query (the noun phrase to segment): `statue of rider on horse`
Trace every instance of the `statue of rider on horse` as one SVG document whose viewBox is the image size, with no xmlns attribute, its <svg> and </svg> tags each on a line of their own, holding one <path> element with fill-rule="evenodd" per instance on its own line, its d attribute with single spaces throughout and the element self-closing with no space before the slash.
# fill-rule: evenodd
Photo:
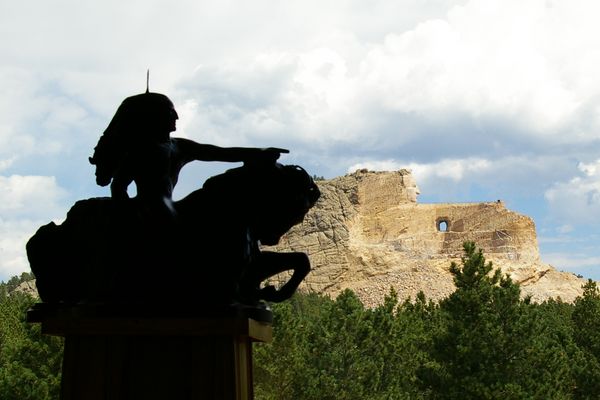
<svg viewBox="0 0 600 400">
<path fill-rule="evenodd" d="M 51 223 L 40 228 L 27 244 L 28 256 L 42 300 L 49 303 L 133 303 L 183 302 L 223 305 L 234 303 L 253 305 L 263 300 L 279 302 L 290 297 L 310 270 L 307 254 L 297 252 L 281 253 L 260 250 L 260 244 L 273 245 L 293 226 L 301 222 L 320 195 L 318 187 L 302 167 L 277 163 L 279 156 L 289 150 L 277 148 L 227 148 L 197 143 L 189 139 L 169 137 L 179 119 L 172 102 L 162 94 L 147 92 L 124 100 L 100 139 L 90 160 L 96 167 L 96 182 L 102 186 L 110 185 L 111 197 L 82 200 L 73 205 L 62 225 Z M 210 161 L 243 162 L 242 166 L 208 179 L 201 188 L 176 202 L 171 197 L 183 165 L 195 160 Z M 278 289 L 268 284 L 268 278 L 285 271 L 292 271 L 292 277 Z M 130 198 L 128 188 L 134 182 L 137 196 Z"/>
</svg>

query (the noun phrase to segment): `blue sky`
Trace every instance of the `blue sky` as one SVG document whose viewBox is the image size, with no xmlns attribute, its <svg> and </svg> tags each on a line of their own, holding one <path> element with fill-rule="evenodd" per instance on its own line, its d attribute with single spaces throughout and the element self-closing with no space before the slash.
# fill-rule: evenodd
<svg viewBox="0 0 600 400">
<path fill-rule="evenodd" d="M 145 91 L 145 69 L 151 68 L 151 90 L 169 95 L 181 115 L 175 135 L 224 146 L 277 146 L 291 149 L 281 162 L 303 164 L 310 173 L 332 178 L 362 167 L 385 170 L 411 168 L 421 189 L 420 202 L 504 201 L 508 207 L 535 219 L 543 260 L 557 268 L 600 280 L 600 36 L 600 3 L 592 0 L 462 0 L 431 0 L 231 1 L 60 1 L 0 2 L 0 277 L 0 281 L 28 269 L 23 245 L 39 226 L 52 220 L 61 221 L 75 200 L 107 194 L 107 189 L 95 186 L 93 169 L 86 160 L 123 98 Z M 200 186 L 205 178 L 229 167 L 222 163 L 199 163 L 185 168 L 175 195 L 180 197 Z"/>
</svg>

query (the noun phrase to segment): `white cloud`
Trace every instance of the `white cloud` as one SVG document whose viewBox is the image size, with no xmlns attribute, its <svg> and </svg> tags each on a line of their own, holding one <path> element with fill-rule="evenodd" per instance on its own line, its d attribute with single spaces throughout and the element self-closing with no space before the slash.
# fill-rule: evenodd
<svg viewBox="0 0 600 400">
<path fill-rule="evenodd" d="M 600 266 L 600 257 L 577 257 L 572 254 L 555 254 L 551 253 L 544 256 L 547 262 L 557 267 L 569 269 L 579 269 L 585 267 L 596 267 Z"/>
<path fill-rule="evenodd" d="M 0 172 L 4 171 L 12 165 L 16 159 L 16 156 L 12 156 L 12 157 L 6 159 L 0 160 Z"/>
<path fill-rule="evenodd" d="M 428 162 L 418 162 L 400 159 L 389 159 L 379 160 L 368 159 L 355 161 L 345 172 L 352 172 L 360 168 L 365 168 L 373 170 L 395 170 L 406 168 L 411 170 L 423 195 L 429 195 L 442 199 L 450 200 L 467 193 L 473 184 L 482 189 L 485 188 L 487 192 L 484 199 L 478 198 L 472 200 L 479 201 L 488 198 L 498 198 L 507 199 L 516 194 L 527 197 L 537 196 L 547 188 L 546 182 L 563 179 L 576 169 L 569 169 L 569 162 L 558 156 L 530 156 L 526 155 L 495 158 L 470 157 L 464 158 L 449 158 Z"/>
<path fill-rule="evenodd" d="M 468 159 L 446 159 L 433 163 L 416 163 L 412 162 L 406 163 L 401 161 L 389 160 L 365 162 L 355 164 L 348 168 L 348 172 L 352 172 L 358 169 L 365 168 L 372 170 L 397 170 L 404 168 L 411 170 L 416 179 L 419 184 L 427 184 L 434 180 L 449 180 L 457 183 L 464 179 L 466 174 L 480 174 L 485 172 L 491 168 L 491 164 L 487 159 L 473 158 Z"/>
<path fill-rule="evenodd" d="M 146 67 L 151 69 L 151 90 L 171 95 L 181 116 L 178 134 L 203 142 L 225 145 L 290 145 L 292 152 L 285 160 L 326 169 L 315 173 L 331 176 L 362 165 L 375 169 L 412 168 L 424 193 L 457 191 L 473 184 L 506 197 L 545 192 L 553 213 L 562 217 L 561 225 L 574 225 L 599 214 L 598 163 L 583 163 L 577 171 L 571 160 L 588 160 L 598 149 L 600 124 L 600 32 L 597 21 L 600 5 L 587 0 L 390 1 L 292 0 L 276 4 L 271 1 L 235 2 L 182 1 L 176 3 L 159 0 L 124 2 L 109 0 L 97 3 L 60 1 L 32 6 L 26 2 L 6 3 L 0 16 L 2 63 L 0 70 L 0 161 L 0 195 L 7 200 L 0 207 L 1 218 L 39 220 L 60 211 L 57 183 L 31 175 L 57 175 L 71 196 L 94 180 L 80 166 L 124 97 L 144 91 Z"/>
<path fill-rule="evenodd" d="M 577 166 L 583 176 L 576 176 L 566 182 L 557 182 L 545 192 L 545 197 L 549 204 L 553 216 L 560 221 L 567 221 L 571 224 L 595 224 L 600 218 L 600 160 L 589 163 L 581 163 Z"/>
<path fill-rule="evenodd" d="M 443 160 L 433 165 L 426 165 L 410 164 L 409 168 L 413 169 L 416 176 L 426 181 L 432 177 L 445 178 L 457 182 L 461 181 L 466 174 L 477 173 L 479 174 L 484 172 L 490 168 L 491 164 L 488 160 L 476 158 L 469 158 L 471 159 L 459 160 Z"/>
<path fill-rule="evenodd" d="M 599 159 L 594 162 L 588 163 L 582 163 L 582 162 L 578 164 L 578 169 L 584 173 L 587 177 L 596 177 L 600 175 L 600 159 Z"/>
<path fill-rule="evenodd" d="M 375 40 L 365 40 L 365 33 L 345 24 L 315 31 L 303 47 L 291 46 L 285 51 L 274 48 L 261 49 L 242 61 L 235 57 L 224 62 L 204 62 L 194 75 L 178 82 L 177 94 L 181 104 L 195 103 L 196 114 L 185 125 L 184 135 L 223 144 L 261 143 L 291 140 L 302 146 L 333 148 L 342 145 L 355 145 L 357 149 L 387 150 L 418 142 L 436 144 L 441 133 L 454 145 L 445 158 L 466 157 L 456 149 L 474 137 L 483 143 L 482 151 L 527 152 L 519 142 L 549 146 L 568 143 L 587 143 L 596 139 L 600 124 L 600 78 L 595 71 L 600 62 L 600 38 L 589 16 L 596 6 L 576 1 L 567 5 L 563 2 L 496 0 L 484 2 L 476 1 L 444 4 L 446 11 L 411 25 L 391 26 L 387 33 L 377 36 Z M 456 121 L 462 121 L 463 126 L 456 128 Z"/>
<path fill-rule="evenodd" d="M 399 161 L 393 160 L 374 160 L 370 161 L 360 162 L 352 165 L 347 169 L 346 173 L 352 173 L 360 169 L 367 169 L 373 171 L 395 171 L 404 168 L 408 169 L 408 166 Z"/>
<path fill-rule="evenodd" d="M 58 213 L 63 210 L 59 204 L 65 195 L 65 191 L 58 186 L 54 177 L 40 176 L 27 176 L 13 175 L 8 177 L 0 176 L 0 198 L 2 198 L 2 202 L 0 202 L 0 217 L 7 219 L 12 219 L 25 216 L 31 217 L 40 216 L 44 216 L 48 218 L 56 218 Z"/>
<path fill-rule="evenodd" d="M 347 62 L 342 55 L 330 48 L 321 47 L 306 52 L 298 53 L 263 53 L 258 55 L 249 63 L 243 65 L 228 64 L 217 67 L 200 66 L 193 77 L 185 83 L 180 95 L 187 112 L 183 114 L 192 119 L 184 125 L 183 135 L 194 137 L 193 132 L 201 132 L 203 141 L 211 140 L 217 143 L 231 145 L 235 142 L 244 142 L 249 138 L 262 142 L 277 140 L 283 136 L 303 141 L 327 144 L 356 140 L 359 133 L 361 116 L 357 107 L 360 103 L 356 98 L 356 85 L 349 73 Z M 189 105 L 193 105 L 196 115 L 189 113 Z"/>
<path fill-rule="evenodd" d="M 294 140 L 296 144 L 332 148 L 340 144 L 359 144 L 364 148 L 382 149 L 433 136 L 429 128 L 433 120 L 444 126 L 456 114 L 471 120 L 479 127 L 478 135 L 495 135 L 494 142 L 511 143 L 510 133 L 493 130 L 494 120 L 503 119 L 508 129 L 519 128 L 522 136 L 551 138 L 554 142 L 591 140 L 600 125 L 599 78 L 596 73 L 600 58 L 594 13 L 598 6 L 583 1 L 559 2 L 503 0 L 417 2 L 419 1 L 376 1 L 366 9 L 360 2 L 288 2 L 282 7 L 262 1 L 250 5 L 182 1 L 176 5 L 160 1 L 126 4 L 108 1 L 101 5 L 69 7 L 69 13 L 54 13 L 42 7 L 31 13 L 15 3 L 0 19 L 21 43 L 3 45 L 17 66 L 4 84 L 9 90 L 0 95 L 1 105 L 21 105 L 19 110 L 9 109 L 0 118 L 0 136 L 22 141 L 20 148 L 61 150 L 69 139 L 53 132 L 68 129 L 88 118 L 88 106 L 108 120 L 123 96 L 142 91 L 145 67 L 151 67 L 151 89 L 174 95 L 177 105 L 195 112 L 181 115 L 180 134 L 206 142 L 230 145 Z M 32 115 L 45 116 L 46 133 L 24 128 Z M 33 55 L 49 70 L 32 73 Z M 111 30 L 95 29 L 110 15 Z M 418 119 L 407 125 L 402 115 Z M 47 93 L 57 90 L 64 96 L 56 98 Z M 191 76 L 191 69 L 199 63 L 203 65 Z M 160 23 L 166 29 L 147 29 Z M 210 36 L 212 40 L 185 40 Z M 14 143 L 1 148 L 17 149 Z M 446 158 L 465 156 L 447 153 Z M 586 123 L 576 120 L 584 114 Z M 18 15 L 29 16 L 21 22 Z"/>
<path fill-rule="evenodd" d="M 27 241 L 41 225 L 65 216 L 65 209 L 60 203 L 66 195 L 65 191 L 58 186 L 54 177 L 40 176 L 25 176 L 13 175 L 8 177 L 0 176 L 0 222 L 0 280 L 4 280 L 29 269 L 29 265 L 26 258 L 25 245 Z"/>
<path fill-rule="evenodd" d="M 590 11 L 588 7 L 578 4 L 567 23 L 559 22 L 564 7 L 548 7 L 544 1 L 472 1 L 461 7 L 454 7 L 445 19 L 424 21 L 411 31 L 400 33 L 390 33 L 382 44 L 374 46 L 361 65 L 364 79 L 373 99 L 394 110 L 432 114 L 465 113 L 474 117 L 497 117 L 510 118 L 530 129 L 533 133 L 547 136 L 573 119 L 581 103 L 587 101 L 590 88 L 573 84 L 573 80 L 580 80 L 581 69 L 573 67 L 572 59 L 574 55 L 563 41 L 564 30 L 577 27 Z M 588 71 L 585 77 L 598 89 L 600 81 Z M 570 71 L 565 70 L 565 65 L 569 65 Z"/>
<path fill-rule="evenodd" d="M 0 279 L 5 281 L 11 277 L 30 270 L 25 251 L 25 245 L 29 239 L 41 225 L 48 222 L 25 220 L 15 220 L 11 221 L 0 218 Z"/>
<path fill-rule="evenodd" d="M 544 253 L 544 261 L 560 269 L 574 270 L 578 270 L 580 271 L 586 268 L 593 267 L 600 268 L 600 257 L 596 256 L 587 256 L 582 254 L 564 253 Z M 599 274 L 596 271 L 595 275 Z"/>
<path fill-rule="evenodd" d="M 0 99 L 0 139 L 0 155 L 13 158 L 16 154 L 20 154 L 33 150 L 33 137 L 31 132 L 27 132 L 20 128 L 26 123 L 28 118 L 33 119 L 37 117 L 38 107 L 38 101 L 34 100 L 35 96 L 34 94 L 35 90 L 33 83 L 34 79 L 31 72 L 21 68 L 8 66 L 0 67 L 0 85 L 3 89 Z"/>
<path fill-rule="evenodd" d="M 566 234 L 574 231 L 574 229 L 573 225 L 567 224 L 563 225 L 562 225 L 556 228 L 556 231 L 560 234 Z"/>
</svg>

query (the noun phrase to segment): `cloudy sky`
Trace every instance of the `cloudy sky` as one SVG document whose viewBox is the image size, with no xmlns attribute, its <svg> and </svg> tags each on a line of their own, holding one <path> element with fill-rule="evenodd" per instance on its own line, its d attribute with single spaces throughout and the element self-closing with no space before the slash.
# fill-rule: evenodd
<svg viewBox="0 0 600 400">
<path fill-rule="evenodd" d="M 151 69 L 151 90 L 171 96 L 180 115 L 176 135 L 218 145 L 277 146 L 291 149 L 281 162 L 302 164 L 310 173 L 331 178 L 363 167 L 385 170 L 412 168 L 421 189 L 420 203 L 505 200 L 507 207 L 535 218 L 543 260 L 560 269 L 600 280 L 600 23 L 600 3 L 594 0 L 327 0 L 180 1 L 66 0 L 16 2 L 0 0 L 0 281 L 28 269 L 23 245 L 39 226 L 53 220 L 60 221 L 76 199 L 108 194 L 107 189 L 96 187 L 93 168 L 86 160 L 123 98 L 145 91 L 146 68 Z M 186 168 L 176 193 L 178 197 L 201 185 L 205 178 L 228 167 L 224 164 L 199 163 Z"/>
</svg>

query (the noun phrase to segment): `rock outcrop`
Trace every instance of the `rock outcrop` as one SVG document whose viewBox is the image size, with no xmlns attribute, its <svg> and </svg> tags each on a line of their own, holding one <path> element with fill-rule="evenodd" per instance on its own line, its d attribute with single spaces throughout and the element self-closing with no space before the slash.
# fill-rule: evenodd
<svg viewBox="0 0 600 400">
<path fill-rule="evenodd" d="M 361 170 L 345 176 L 318 182 L 322 197 L 303 222 L 285 235 L 275 250 L 282 251 L 303 251 L 309 255 L 313 269 L 305 281 L 304 288 L 334 296 L 346 288 L 354 290 L 366 305 L 374 306 L 380 303 L 392 287 L 398 292 L 400 299 L 414 296 L 422 290 L 428 298 L 439 300 L 455 290 L 449 268 L 451 261 L 460 262 L 463 241 L 474 241 L 484 252 L 487 259 L 521 284 L 523 294 L 532 296 L 534 302 L 559 297 L 565 301 L 573 301 L 582 291 L 583 280 L 570 273 L 560 272 L 540 260 L 534 223 L 532 219 L 506 209 L 503 202 L 452 204 L 418 204 L 416 198 L 419 192 L 410 171 L 378 172 Z"/>
</svg>

